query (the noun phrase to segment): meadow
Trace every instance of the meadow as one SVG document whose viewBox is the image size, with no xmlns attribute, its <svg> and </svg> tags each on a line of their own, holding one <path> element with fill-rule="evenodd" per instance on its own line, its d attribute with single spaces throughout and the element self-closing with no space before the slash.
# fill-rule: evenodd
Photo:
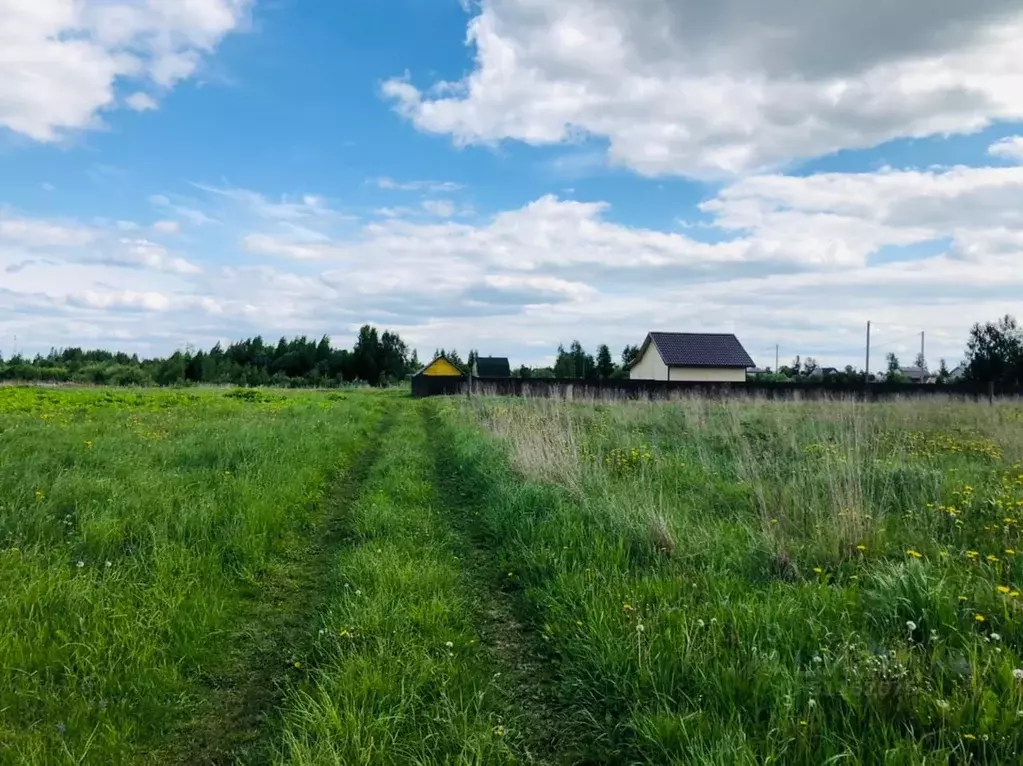
<svg viewBox="0 0 1023 766">
<path fill-rule="evenodd" d="M 1023 408 L 1016 404 L 708 401 L 593 403 L 489 398 L 411 401 L 405 393 L 190 389 L 141 392 L 0 388 L 0 763 L 508 764 L 513 763 L 1015 763 L 1023 747 L 1023 586 L 1015 561 L 1023 555 Z"/>
</svg>

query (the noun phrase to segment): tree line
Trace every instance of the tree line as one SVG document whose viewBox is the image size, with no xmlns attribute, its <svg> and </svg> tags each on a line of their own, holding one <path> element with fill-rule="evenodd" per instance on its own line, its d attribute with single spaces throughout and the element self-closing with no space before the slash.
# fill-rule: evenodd
<svg viewBox="0 0 1023 766">
<path fill-rule="evenodd" d="M 366 325 L 361 328 L 352 349 L 334 347 L 327 335 L 317 340 L 304 336 L 267 343 L 260 335 L 224 346 L 218 343 L 208 350 L 184 349 L 163 358 L 140 359 L 136 354 L 76 348 L 52 349 L 47 355 L 0 357 L 0 380 L 64 383 L 71 382 L 107 385 L 151 385 L 224 384 L 244 386 L 329 387 L 350 384 L 381 386 L 400 382 L 422 367 L 415 350 L 410 350 L 398 334 Z M 1011 388 L 1023 386 L 1023 328 L 1008 314 L 997 321 L 971 327 L 959 380 Z M 607 344 L 599 344 L 591 355 L 577 339 L 568 346 L 558 345 L 553 365 L 533 367 L 522 365 L 512 370 L 517 377 L 605 380 L 624 378 L 641 350 L 638 345 L 626 345 L 615 359 Z M 789 364 L 757 374 L 757 380 L 851 383 L 870 381 L 905 382 L 907 378 L 895 353 L 886 358 L 887 371 L 879 376 L 848 366 L 841 370 L 821 367 L 815 359 L 797 357 Z M 473 349 L 464 360 L 456 350 L 436 350 L 462 369 L 470 370 L 478 352 Z M 943 359 L 933 377 L 939 383 L 952 382 L 952 375 Z M 914 368 L 928 369 L 922 353 L 914 361 Z"/>
<path fill-rule="evenodd" d="M 531 367 L 525 364 L 512 368 L 511 373 L 513 377 L 530 378 L 553 378 L 594 380 L 624 378 L 628 376 L 628 368 L 639 355 L 639 345 L 625 346 L 621 353 L 619 361 L 615 361 L 609 348 L 606 344 L 599 345 L 595 356 L 586 352 L 577 340 L 572 342 L 566 351 L 564 345 L 558 345 L 554 365 Z M 472 369 L 474 361 L 479 355 L 478 351 L 472 349 L 464 361 L 457 350 L 438 349 L 434 355 L 441 355 L 460 368 L 467 371 Z"/>
<path fill-rule="evenodd" d="M 141 359 L 135 354 L 76 348 L 52 349 L 48 354 L 27 358 L 17 354 L 7 361 L 0 357 L 0 380 L 63 383 L 67 382 L 109 385 L 138 385 L 228 384 L 241 386 L 328 387 L 358 383 L 374 386 L 387 385 L 401 381 L 421 366 L 415 352 L 397 334 L 367 325 L 362 327 L 352 348 L 335 348 L 327 336 L 317 340 L 303 336 L 269 343 L 259 336 L 232 343 L 225 348 L 218 343 L 208 350 L 184 349 L 164 358 Z"/>
</svg>

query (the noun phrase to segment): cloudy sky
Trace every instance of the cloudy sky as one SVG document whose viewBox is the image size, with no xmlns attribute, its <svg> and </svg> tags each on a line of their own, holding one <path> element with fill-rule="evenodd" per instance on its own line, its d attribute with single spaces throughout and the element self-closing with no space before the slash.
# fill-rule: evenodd
<svg viewBox="0 0 1023 766">
<path fill-rule="evenodd" d="M 1023 0 L 774 0 L 345 0 L 0 0 L 0 353 L 75 344 L 156 354 L 254 335 L 328 335 L 345 344 L 363 322 L 397 330 L 425 356 L 441 346 L 543 362 L 560 342 L 609 343 L 616 352 L 652 329 L 735 332 L 760 365 L 802 354 L 833 365 L 862 364 L 865 323 L 874 321 L 874 369 L 890 349 L 910 361 L 925 330 L 929 360 L 959 361 L 969 326 L 1023 308 Z"/>
</svg>

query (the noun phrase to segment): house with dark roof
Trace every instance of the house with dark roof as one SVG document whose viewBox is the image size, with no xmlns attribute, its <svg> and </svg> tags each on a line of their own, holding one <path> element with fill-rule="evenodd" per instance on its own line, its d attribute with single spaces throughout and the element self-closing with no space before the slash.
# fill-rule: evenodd
<svg viewBox="0 0 1023 766">
<path fill-rule="evenodd" d="M 927 369 L 916 366 L 912 366 L 910 367 L 900 367 L 899 371 L 910 383 L 924 383 L 927 381 L 929 374 Z"/>
<path fill-rule="evenodd" d="M 755 367 L 754 362 L 734 334 L 649 332 L 629 370 L 629 379 L 704 382 L 745 382 L 747 369 Z"/>
<path fill-rule="evenodd" d="M 508 358 L 498 357 L 476 357 L 472 371 L 472 376 L 479 378 L 511 378 L 511 370 Z"/>
</svg>

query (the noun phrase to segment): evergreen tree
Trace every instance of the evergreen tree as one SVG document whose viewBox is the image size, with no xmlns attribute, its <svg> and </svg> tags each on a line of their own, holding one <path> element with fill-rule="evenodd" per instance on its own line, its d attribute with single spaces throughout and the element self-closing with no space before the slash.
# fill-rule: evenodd
<svg viewBox="0 0 1023 766">
<path fill-rule="evenodd" d="M 615 374 L 615 366 L 609 348 L 606 344 L 601 344 L 598 348 L 596 363 L 596 371 L 598 376 L 602 379 L 609 379 Z"/>
</svg>

